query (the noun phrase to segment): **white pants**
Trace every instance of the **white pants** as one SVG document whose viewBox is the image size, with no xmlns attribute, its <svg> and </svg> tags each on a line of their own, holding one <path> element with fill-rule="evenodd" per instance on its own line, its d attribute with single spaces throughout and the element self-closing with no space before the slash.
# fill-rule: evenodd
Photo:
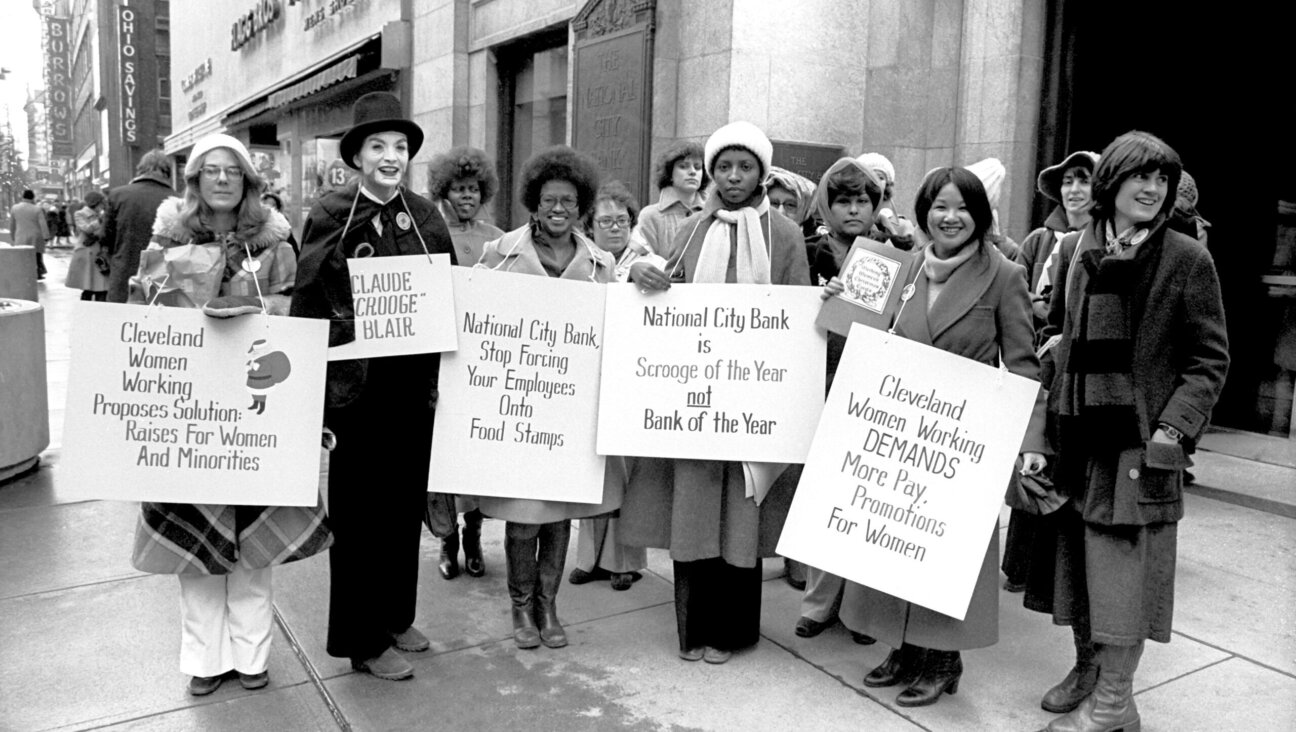
<svg viewBox="0 0 1296 732">
<path fill-rule="evenodd" d="M 185 675 L 207 677 L 217 676 L 232 670 L 245 674 L 256 674 L 267 670 L 272 631 L 272 572 L 270 568 L 254 569 L 239 566 L 227 575 L 178 575 L 181 589 L 182 633 L 180 668 Z"/>
</svg>

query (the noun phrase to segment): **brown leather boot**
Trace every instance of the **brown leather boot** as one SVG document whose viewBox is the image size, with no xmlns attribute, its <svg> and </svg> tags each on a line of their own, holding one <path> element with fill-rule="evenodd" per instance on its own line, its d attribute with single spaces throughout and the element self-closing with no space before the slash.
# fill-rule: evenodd
<svg viewBox="0 0 1296 732">
<path fill-rule="evenodd" d="M 1098 675 L 1098 667 L 1095 661 L 1095 649 L 1086 631 L 1073 627 L 1073 635 L 1076 654 L 1075 664 L 1062 681 L 1047 691 L 1041 701 L 1041 707 L 1046 711 L 1062 714 L 1072 711 L 1087 697 L 1094 691 Z"/>
<path fill-rule="evenodd" d="M 875 688 L 887 687 L 902 684 L 907 685 L 917 678 L 923 667 L 926 649 L 903 642 L 899 648 L 893 649 L 881 664 L 864 677 L 863 682 L 864 686 Z"/>
<path fill-rule="evenodd" d="M 1133 696 L 1133 677 L 1145 644 L 1141 641 L 1133 646 L 1119 646 L 1101 643 L 1096 646 L 1096 662 L 1099 668 L 1098 678 L 1093 694 L 1083 700 L 1075 710 L 1055 720 L 1047 726 L 1046 732 L 1139 732 L 1141 722 Z"/>
<path fill-rule="evenodd" d="M 506 527 L 505 541 L 506 583 L 510 597 L 515 645 L 521 649 L 535 649 L 541 644 L 541 638 L 533 617 L 537 580 L 536 543 L 534 539 L 524 539 L 512 536 Z"/>
<path fill-rule="evenodd" d="M 914 707 L 935 704 L 943 693 L 956 694 L 963 670 L 960 653 L 956 651 L 942 651 L 927 649 L 922 671 L 912 684 L 897 696 L 896 705 L 904 707 Z"/>
<path fill-rule="evenodd" d="M 568 638 L 556 612 L 556 595 L 561 584 L 571 529 L 570 521 L 563 520 L 546 526 L 540 531 L 537 569 L 536 598 L 534 613 L 541 641 L 547 648 L 561 648 L 568 645 Z"/>
</svg>

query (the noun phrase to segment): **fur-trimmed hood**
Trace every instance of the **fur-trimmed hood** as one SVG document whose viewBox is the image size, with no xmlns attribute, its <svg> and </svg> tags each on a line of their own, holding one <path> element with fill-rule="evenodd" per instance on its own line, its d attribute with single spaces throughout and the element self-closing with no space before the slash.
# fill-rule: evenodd
<svg viewBox="0 0 1296 732">
<path fill-rule="evenodd" d="M 154 238 L 164 238 L 179 243 L 188 243 L 196 238 L 196 232 L 191 231 L 182 221 L 184 206 L 184 199 L 179 197 L 169 197 L 159 206 L 152 230 Z M 254 255 L 274 245 L 287 240 L 291 233 L 291 226 L 281 212 L 268 210 L 269 217 L 258 232 L 244 242 Z"/>
</svg>

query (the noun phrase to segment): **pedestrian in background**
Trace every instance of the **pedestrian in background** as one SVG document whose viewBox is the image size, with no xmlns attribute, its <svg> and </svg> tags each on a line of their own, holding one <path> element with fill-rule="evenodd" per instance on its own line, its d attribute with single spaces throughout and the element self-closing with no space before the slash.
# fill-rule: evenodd
<svg viewBox="0 0 1296 732">
<path fill-rule="evenodd" d="M 680 658 L 722 665 L 736 651 L 759 642 L 762 558 L 773 556 L 796 482 L 780 464 L 639 457 L 629 483 L 621 516 L 622 541 L 631 545 L 669 549 L 674 562 L 675 598 Z M 773 147 L 767 136 L 748 121 L 727 124 L 711 135 L 704 148 L 705 169 L 715 182 L 715 190 L 702 211 L 684 220 L 664 268 L 646 257 L 631 265 L 631 280 L 646 290 L 667 290 L 678 276 L 683 282 L 809 285 L 805 245 L 800 229 L 790 219 L 772 212 L 763 184 L 771 166 Z"/>
<path fill-rule="evenodd" d="M 966 169 L 977 175 L 983 186 L 991 206 L 993 218 L 990 228 L 985 234 L 985 238 L 1009 261 L 1015 261 L 1020 248 L 1018 244 L 1002 231 L 999 222 L 998 210 L 1003 182 L 1006 177 L 1006 168 L 1000 160 L 992 157 L 967 165 Z"/>
<path fill-rule="evenodd" d="M 876 241 L 890 244 L 897 249 L 908 251 L 914 248 L 916 227 L 910 220 L 898 214 L 894 202 L 896 183 L 896 171 L 891 161 L 882 154 L 874 152 L 866 152 L 855 159 L 873 172 L 886 183 L 881 202 L 876 206 L 875 224 L 868 237 Z"/>
<path fill-rule="evenodd" d="M 656 203 L 645 206 L 640 212 L 637 225 L 632 234 L 630 246 L 644 254 L 653 254 L 668 260 L 673 254 L 672 248 L 680 226 L 684 219 L 700 210 L 706 200 L 705 191 L 710 179 L 703 165 L 703 147 L 696 142 L 682 141 L 671 145 L 659 155 L 654 165 L 654 181 L 659 190 L 659 197 Z"/>
<path fill-rule="evenodd" d="M 1060 268 L 1062 241 L 1067 233 L 1081 229 L 1088 223 L 1093 205 L 1092 177 L 1098 154 L 1081 150 L 1068 156 L 1061 162 L 1042 171 L 1037 178 L 1037 190 L 1057 205 L 1046 220 L 1044 226 L 1031 233 L 1023 242 L 1015 260 L 1024 267 L 1032 302 L 1033 322 L 1037 332 L 1037 347 L 1044 339 L 1039 334 L 1045 325 L 1049 298 Z M 1001 566 L 1005 576 L 1003 588 L 1010 593 L 1024 592 L 1031 564 L 1037 557 L 1035 538 L 1039 523 L 1057 520 L 1055 515 L 1041 515 L 1031 512 L 1035 507 L 1017 503 L 1017 494 L 1010 493 L 1006 499 L 1011 510 Z M 1042 364 L 1041 381 L 1047 385 L 1051 382 L 1051 369 Z M 1047 701 L 1045 708 L 1051 711 L 1066 711 L 1070 709 L 1050 709 Z M 1055 435 L 1050 428 L 1048 435 L 1050 439 Z M 1043 363 L 1053 363 L 1050 356 Z"/>
<path fill-rule="evenodd" d="M 1075 706 L 1047 727 L 1054 731 L 1138 729 L 1140 717 L 1133 698 L 1133 679 L 1147 639 L 1165 643 L 1171 640 L 1178 525 L 1184 511 L 1182 474 L 1224 385 L 1229 362 L 1228 343 L 1218 277 L 1210 255 L 1197 241 L 1168 227 L 1182 168 L 1178 153 L 1152 134 L 1134 131 L 1118 137 L 1103 152 L 1095 170 L 1093 218 L 1081 232 L 1067 236 L 1049 310 L 1049 331 L 1061 334 L 1056 353 L 1057 372 L 1049 393 L 1049 407 L 1058 421 L 1058 458 L 1052 480 L 1071 503 L 1061 508 L 1051 572 L 1030 575 L 1025 598 L 1026 607 L 1051 614 L 1055 623 L 1072 626 L 1076 642 L 1076 665 L 1064 680 L 1045 694 L 1044 704 Z"/>
<path fill-rule="evenodd" d="M 615 282 L 615 260 L 577 230 L 578 223 L 593 207 L 599 180 L 597 167 L 589 157 L 566 146 L 554 146 L 538 153 L 524 164 L 519 177 L 521 203 L 532 214 L 526 224 L 485 245 L 479 265 L 501 271 L 596 283 Z M 569 642 L 556 611 L 556 598 L 561 584 L 573 518 L 606 516 L 620 507 L 625 479 L 625 463 L 619 456 L 606 457 L 602 502 L 597 504 L 495 497 L 480 497 L 481 511 L 488 516 L 505 520 L 505 549 L 514 641 L 517 648 L 561 648 Z"/>
<path fill-rule="evenodd" d="M 45 217 L 42 211 L 34 202 L 35 196 L 33 191 L 24 189 L 20 201 L 12 206 L 10 212 L 10 228 L 15 246 L 29 246 L 34 248 L 37 266 L 37 279 L 42 280 L 47 272 L 43 259 L 46 243 L 50 236 Z"/>
<path fill-rule="evenodd" d="M 171 185 L 172 162 L 161 149 L 153 149 L 143 155 L 136 167 L 136 176 L 126 185 L 112 189 L 108 194 L 103 226 L 102 249 L 109 259 L 107 301 L 117 303 L 124 303 L 128 300 L 129 280 L 138 269 L 141 250 L 149 243 L 156 213 L 162 201 L 174 195 Z M 70 209 L 80 206 L 75 201 Z"/>
<path fill-rule="evenodd" d="M 825 222 L 830 231 L 807 242 L 807 248 L 812 254 L 810 264 L 812 281 L 824 285 L 838 275 L 856 238 L 865 237 L 874 230 L 877 208 L 881 202 L 885 185 L 875 170 L 852 158 L 840 158 L 826 171 L 817 186 L 812 203 L 817 216 Z M 815 637 L 836 622 L 845 586 L 845 579 L 812 566 L 807 566 L 805 585 L 795 632 L 798 637 Z M 830 390 L 846 343 L 846 337 L 833 332 L 827 332 L 826 391 Z M 876 640 L 867 634 L 851 631 L 853 640 L 860 645 L 870 645 Z"/>
<path fill-rule="evenodd" d="M 47 229 L 50 236 L 50 246 L 55 246 L 66 245 L 69 237 L 69 231 L 66 225 L 60 227 L 60 212 L 56 203 L 47 200 L 41 204 L 46 220 Z"/>
<path fill-rule="evenodd" d="M 415 625 L 421 525 L 427 502 L 429 463 L 440 359 L 436 353 L 334 361 L 328 364 L 324 424 L 336 434 L 336 448 L 331 452 L 328 483 L 329 519 L 336 541 L 330 553 L 330 585 L 327 653 L 350 661 L 353 668 L 389 680 L 410 678 L 414 668 L 399 651 L 422 652 L 431 644 Z M 409 159 L 417 154 L 425 136 L 419 126 L 402 115 L 400 99 L 385 91 L 360 96 L 353 109 L 354 123 L 338 143 L 343 162 L 360 174 L 342 187 L 323 194 L 312 207 L 303 230 L 299 275 L 290 314 L 329 320 L 329 345 L 337 345 L 355 340 L 354 306 L 347 259 L 449 253 L 452 265 L 456 261 L 450 235 L 433 202 L 405 188 Z M 373 491 L 374 481 L 381 481 L 381 491 Z"/>
<path fill-rule="evenodd" d="M 818 223 L 812 202 L 816 189 L 816 183 L 801 175 L 777 166 L 772 166 L 766 177 L 765 186 L 771 208 L 778 211 L 798 226 L 806 237 L 818 236 Z"/>
<path fill-rule="evenodd" d="M 95 190 L 87 194 L 84 206 L 75 213 L 76 229 L 75 246 L 68 268 L 65 285 L 70 288 L 82 290 L 81 301 L 102 301 L 106 300 L 108 261 L 102 251 L 103 217 L 104 197 Z"/>
<path fill-rule="evenodd" d="M 462 145 L 437 156 L 428 165 L 429 196 L 439 204 L 440 211 L 448 226 L 455 246 L 459 264 L 470 267 L 479 260 L 485 243 L 504 235 L 502 230 L 479 217 L 482 209 L 493 200 L 498 188 L 498 179 L 494 172 L 494 165 L 483 150 Z"/>
<path fill-rule="evenodd" d="M 966 168 L 936 168 L 925 177 L 915 203 L 920 230 L 932 241 L 918 253 L 912 295 L 898 312 L 892 329 L 899 336 L 1038 381 L 1039 364 L 1036 357 L 1026 280 L 1021 267 L 1005 259 L 986 237 L 994 221 L 990 202 L 978 177 Z M 871 588 L 849 582 L 843 598 L 839 617 L 850 630 L 870 635 L 894 647 L 883 663 L 864 676 L 865 687 L 905 686 L 895 701 L 904 707 L 935 704 L 943 693 L 957 693 L 963 669 L 960 651 L 993 645 L 998 639 L 998 522 L 990 535 L 965 618 L 958 620 Z M 1021 447 L 1022 474 L 1035 475 L 1045 469 L 1044 394 L 1041 390 Z M 833 279 L 825 289 L 825 297 L 842 292 L 841 279 Z M 1020 480 L 1016 470 L 1010 480 Z"/>
<path fill-rule="evenodd" d="M 190 675 L 189 693 L 198 697 L 214 692 L 231 672 L 236 673 L 244 689 L 258 689 L 269 684 L 268 667 L 273 621 L 272 566 L 302 559 L 327 549 L 330 539 L 321 504 L 310 508 L 179 504 L 143 502 L 136 530 L 132 565 L 142 572 L 178 575 L 182 614 L 181 671 Z M 152 236 L 132 284 L 132 302 L 173 307 L 201 307 L 209 315 L 226 318 L 251 309 L 239 305 L 262 305 L 271 314 L 286 314 L 295 271 L 294 257 L 286 239 L 290 226 L 281 215 L 263 209 L 258 195 L 264 184 L 241 141 L 217 133 L 196 141 L 186 165 L 184 198 L 167 198 L 158 208 Z M 250 256 L 258 266 L 241 267 Z M 87 203 L 100 194 L 90 192 Z"/>
<path fill-rule="evenodd" d="M 263 204 L 268 208 L 280 213 L 284 213 L 284 204 L 281 196 L 273 191 L 267 190 L 262 195 L 261 199 Z M 300 254 L 300 246 L 294 234 L 290 230 L 289 237 L 289 243 L 295 254 Z"/>
</svg>

